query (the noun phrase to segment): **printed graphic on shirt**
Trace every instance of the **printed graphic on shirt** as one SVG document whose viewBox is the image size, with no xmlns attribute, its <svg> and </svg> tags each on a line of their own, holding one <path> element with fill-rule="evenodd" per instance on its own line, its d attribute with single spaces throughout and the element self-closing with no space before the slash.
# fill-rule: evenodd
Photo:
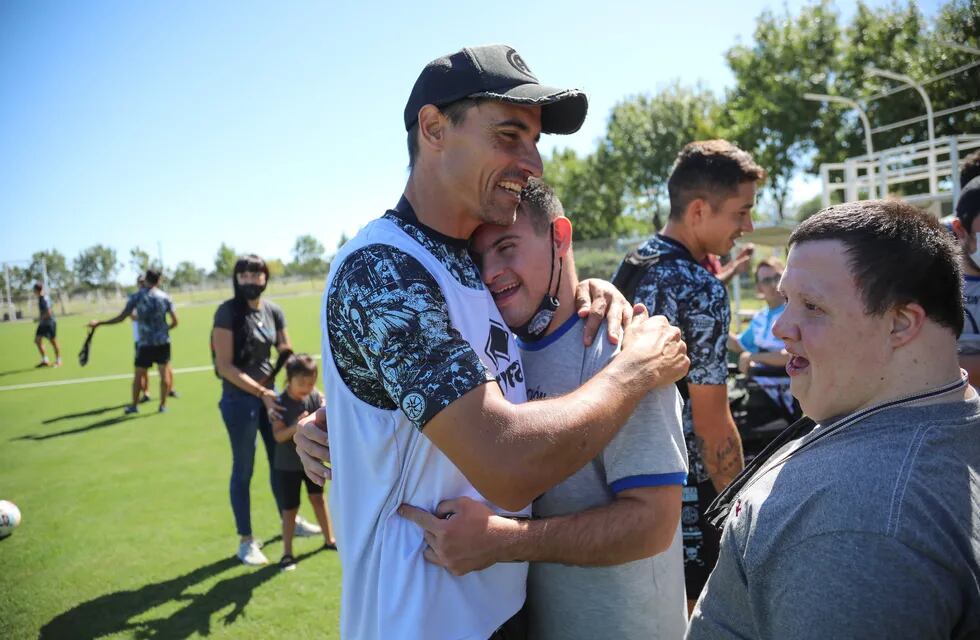
<svg viewBox="0 0 980 640">
<path fill-rule="evenodd" d="M 662 260 L 647 270 L 638 283 L 634 300 L 645 304 L 652 314 L 665 315 L 670 323 L 680 328 L 686 344 L 691 364 L 687 379 L 692 384 L 725 384 L 727 376 L 726 343 L 730 321 L 730 311 L 727 293 L 723 284 L 702 267 L 687 259 Z M 657 253 L 664 255 L 679 250 L 655 235 L 637 250 L 645 256 Z"/>
<path fill-rule="evenodd" d="M 471 289 L 482 290 L 484 286 L 476 267 L 466 248 L 453 246 L 437 240 L 431 237 L 418 227 L 388 211 L 383 217 L 396 225 L 418 242 L 430 253 L 442 263 L 458 282 Z"/>
<path fill-rule="evenodd" d="M 348 388 L 361 400 L 376 407 L 391 410 L 399 407 L 413 424 L 420 429 L 437 413 L 470 390 L 494 378 L 468 343 L 451 324 L 447 303 L 436 280 L 415 258 L 392 246 L 377 244 L 357 249 L 346 258 L 332 280 L 327 301 L 327 331 L 334 362 Z"/>
<path fill-rule="evenodd" d="M 169 342 L 169 328 L 166 316 L 167 312 L 173 310 L 173 304 L 167 294 L 156 288 L 151 289 L 141 289 L 129 297 L 124 313 L 129 316 L 135 308 L 139 319 L 139 346 L 152 346 L 165 344 Z"/>
<path fill-rule="evenodd" d="M 520 359 L 514 360 L 511 348 L 511 334 L 509 329 L 501 323 L 491 319 L 485 350 L 487 357 L 493 362 L 500 373 L 496 379 L 505 395 L 508 390 L 516 388 L 518 384 L 525 382 Z"/>
</svg>

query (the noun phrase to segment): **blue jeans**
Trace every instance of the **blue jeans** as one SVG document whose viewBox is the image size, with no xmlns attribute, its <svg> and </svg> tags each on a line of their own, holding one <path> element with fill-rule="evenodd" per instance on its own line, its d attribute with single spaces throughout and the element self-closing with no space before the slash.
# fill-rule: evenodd
<svg viewBox="0 0 980 640">
<path fill-rule="evenodd" d="M 239 536 L 252 536 L 250 509 L 250 483 L 253 473 L 256 448 L 256 433 L 261 434 L 265 448 L 270 471 L 270 482 L 277 509 L 277 513 L 281 513 L 278 483 L 278 479 L 273 470 L 273 459 L 276 443 L 272 434 L 272 428 L 261 400 L 243 391 L 225 391 L 219 403 L 219 408 L 229 436 L 232 452 L 232 468 L 230 482 L 230 500 Z"/>
</svg>

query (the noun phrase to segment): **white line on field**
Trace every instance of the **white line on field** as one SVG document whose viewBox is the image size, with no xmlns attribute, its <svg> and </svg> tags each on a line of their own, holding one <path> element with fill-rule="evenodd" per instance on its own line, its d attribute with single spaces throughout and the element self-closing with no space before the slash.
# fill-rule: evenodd
<svg viewBox="0 0 980 640">
<path fill-rule="evenodd" d="M 0 392 L 67 385 L 117 380 L 131 379 L 134 375 L 131 373 L 102 376 L 54 381 L 19 384 L 14 385 L 0 386 Z M 213 366 L 208 365 L 173 369 L 174 374 L 193 373 L 207 371 L 213 371 Z M 153 376 L 158 376 L 157 370 L 152 370 L 148 373 Z M 316 359 L 320 359 L 320 355 L 316 354 L 312 356 Z"/>
</svg>

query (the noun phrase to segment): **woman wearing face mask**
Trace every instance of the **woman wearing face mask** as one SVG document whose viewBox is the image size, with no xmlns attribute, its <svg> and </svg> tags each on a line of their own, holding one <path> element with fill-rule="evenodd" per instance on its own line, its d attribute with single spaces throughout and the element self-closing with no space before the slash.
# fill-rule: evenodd
<svg viewBox="0 0 980 640">
<path fill-rule="evenodd" d="M 269 270 L 263 259 L 254 254 L 241 257 L 235 264 L 233 275 L 234 297 L 222 303 L 215 312 L 212 336 L 212 343 L 216 372 L 222 379 L 222 395 L 219 405 L 232 447 L 232 469 L 230 483 L 230 498 L 240 542 L 237 556 L 246 565 L 260 565 L 269 562 L 252 535 L 250 511 L 250 487 L 256 447 L 256 433 L 261 435 L 271 470 L 275 445 L 270 418 L 276 417 L 280 408 L 274 388 L 275 374 L 278 370 L 269 360 L 272 348 L 277 349 L 280 364 L 292 353 L 283 312 L 277 304 L 260 298 L 269 280 Z M 319 529 L 297 518 L 297 535 L 317 535 Z M 269 473 L 277 509 L 281 512 L 276 474 Z"/>
</svg>

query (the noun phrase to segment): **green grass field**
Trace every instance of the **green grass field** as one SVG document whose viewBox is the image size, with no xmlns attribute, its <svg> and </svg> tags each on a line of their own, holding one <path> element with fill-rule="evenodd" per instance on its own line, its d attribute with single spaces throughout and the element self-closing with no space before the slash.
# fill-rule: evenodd
<svg viewBox="0 0 980 640">
<path fill-rule="evenodd" d="M 123 417 L 122 410 L 129 397 L 133 352 L 129 322 L 97 330 L 89 364 L 82 369 L 77 362 L 88 316 L 60 317 L 58 329 L 65 364 L 62 368 L 34 369 L 38 357 L 32 341 L 35 324 L 0 323 L 0 498 L 16 502 L 24 518 L 14 535 L 0 541 L 0 638 L 178 638 L 201 636 L 242 638 L 275 637 L 291 632 L 310 632 L 317 637 L 336 638 L 339 613 L 340 568 L 336 553 L 318 551 L 320 539 L 298 539 L 295 546 L 301 560 L 297 571 L 282 574 L 275 564 L 281 554 L 278 517 L 268 487 L 268 468 L 259 445 L 252 485 L 253 527 L 273 564 L 259 569 L 244 567 L 233 558 L 237 543 L 227 489 L 231 453 L 217 406 L 221 386 L 210 370 L 175 374 L 175 386 L 182 396 L 171 402 L 168 414 L 156 414 L 156 402 L 142 405 L 140 414 Z M 174 368 L 210 367 L 208 340 L 215 304 L 179 306 L 180 325 L 173 333 Z M 319 352 L 318 296 L 291 292 L 281 299 L 294 349 Z M 158 377 L 152 376 L 150 393 L 157 398 Z M 86 382 L 81 379 L 115 375 L 119 378 Z M 36 383 L 74 381 L 63 385 L 37 387 Z M 301 510 L 311 520 L 315 519 L 307 504 Z M 758 307 L 759 302 L 748 298 L 746 306 Z"/>
<path fill-rule="evenodd" d="M 281 555 L 278 518 L 268 486 L 268 470 L 260 444 L 252 484 L 252 525 L 273 564 L 263 568 L 243 567 L 233 556 L 238 544 L 227 493 L 231 451 L 217 407 L 221 385 L 209 370 L 175 375 L 175 386 L 182 396 L 171 402 L 168 414 L 156 414 L 156 403 L 145 404 L 138 415 L 123 417 L 123 406 L 128 400 L 133 351 L 129 323 L 98 329 L 86 368 L 76 362 L 88 317 L 59 318 L 58 330 L 65 365 L 57 369 L 33 369 L 38 359 L 33 343 L 33 323 L 2 323 L 0 331 L 0 497 L 17 503 L 24 520 L 13 535 L 0 541 L 0 638 L 179 638 L 200 636 L 242 638 L 294 636 L 337 637 L 341 569 L 335 552 L 318 551 L 322 539 L 298 539 L 295 546 L 300 562 L 297 571 L 282 574 L 275 563 Z M 180 325 L 173 333 L 173 363 L 176 369 L 211 365 L 208 341 L 214 305 L 179 307 Z M 281 298 L 291 338 L 296 351 L 319 352 L 318 295 Z M 115 375 L 124 378 L 53 386 L 9 389 L 20 385 Z M 158 377 L 150 377 L 151 393 L 156 400 Z M 305 504 L 300 511 L 313 521 L 312 510 Z"/>
</svg>

